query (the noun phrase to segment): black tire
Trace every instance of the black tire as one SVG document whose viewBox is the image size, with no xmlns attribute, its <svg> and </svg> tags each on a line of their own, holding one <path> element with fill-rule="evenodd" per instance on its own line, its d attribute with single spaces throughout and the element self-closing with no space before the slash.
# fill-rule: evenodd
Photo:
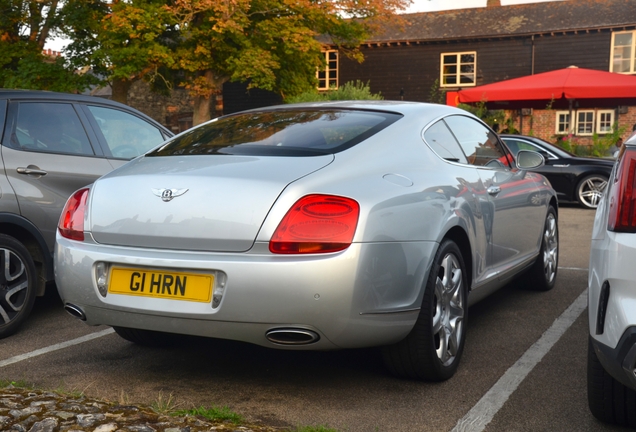
<svg viewBox="0 0 636 432">
<path fill-rule="evenodd" d="M 636 427 L 636 391 L 625 386 L 606 372 L 599 360 L 595 352 L 591 341 L 588 341 L 587 384 L 589 409 L 598 420 L 608 423 L 615 423 L 623 426 Z"/>
<path fill-rule="evenodd" d="M 179 335 L 168 333 L 147 330 L 119 327 L 112 327 L 119 336 L 128 341 L 142 346 L 159 347 L 165 347 L 172 346 L 178 343 L 179 339 Z"/>
<path fill-rule="evenodd" d="M 36 295 L 37 274 L 33 260 L 25 246 L 14 238 L 0 233 L 0 269 L 6 269 L 0 273 L 0 340 L 16 332 L 30 314 L 33 307 Z"/>
<path fill-rule="evenodd" d="M 391 373 L 400 377 L 432 381 L 443 381 L 453 377 L 458 367 L 464 347 L 467 318 L 468 277 L 461 252 L 457 245 L 452 240 L 446 240 L 441 243 L 435 256 L 425 288 L 424 296 L 418 319 L 413 328 L 406 338 L 395 344 L 382 348 L 384 362 Z"/>
<path fill-rule="evenodd" d="M 542 234 L 542 240 L 540 252 L 535 262 L 528 272 L 528 284 L 531 289 L 539 291 L 549 291 L 554 287 L 556 280 L 558 269 L 558 254 L 559 250 L 558 239 L 558 222 L 556 210 L 551 206 L 549 206 Z"/>
<path fill-rule="evenodd" d="M 588 209 L 596 209 L 600 202 L 606 188 L 608 180 L 607 176 L 599 174 L 595 174 L 584 177 L 577 185 L 575 191 L 575 197 L 581 206 Z"/>
</svg>

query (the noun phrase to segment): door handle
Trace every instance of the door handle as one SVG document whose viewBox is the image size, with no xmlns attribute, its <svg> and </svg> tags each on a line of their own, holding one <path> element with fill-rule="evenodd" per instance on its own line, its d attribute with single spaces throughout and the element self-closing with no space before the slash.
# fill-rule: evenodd
<svg viewBox="0 0 636 432">
<path fill-rule="evenodd" d="M 32 165 L 27 166 L 29 167 L 19 167 L 15 170 L 20 174 L 33 175 L 38 175 L 43 176 L 47 174 L 47 171 L 42 170 Z"/>
<path fill-rule="evenodd" d="M 557 164 L 553 165 L 554 167 L 565 168 L 570 166 L 570 164 Z"/>
<path fill-rule="evenodd" d="M 497 186 L 491 186 L 487 189 L 487 193 L 490 195 L 494 196 L 500 193 L 501 192 L 501 188 Z"/>
</svg>

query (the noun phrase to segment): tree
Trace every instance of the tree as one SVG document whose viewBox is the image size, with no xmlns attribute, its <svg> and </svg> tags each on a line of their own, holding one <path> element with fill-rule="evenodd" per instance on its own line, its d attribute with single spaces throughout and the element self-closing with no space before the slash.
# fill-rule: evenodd
<svg viewBox="0 0 636 432">
<path fill-rule="evenodd" d="M 348 82 L 341 86 L 337 89 L 321 92 L 314 88 L 295 96 L 290 97 L 285 100 L 286 103 L 318 102 L 323 101 L 350 100 L 383 100 L 383 96 L 379 93 L 375 94 L 370 91 L 369 83 L 364 83 L 358 80 L 354 82 Z"/>
<path fill-rule="evenodd" d="M 65 6 L 66 19 L 64 27 L 65 33 L 74 41 L 65 49 L 76 67 L 90 66 L 93 72 L 111 85 L 113 99 L 126 104 L 128 91 L 133 82 L 140 79 L 170 85 L 161 72 L 173 65 L 173 55 L 170 45 L 176 43 L 176 33 L 173 16 L 165 6 L 165 2 L 157 0 L 114 0 L 113 3 L 100 0 L 69 0 Z"/>
<path fill-rule="evenodd" d="M 351 58 L 363 60 L 357 45 L 367 37 L 374 27 L 394 16 L 395 11 L 406 6 L 411 0 L 370 0 L 363 2 L 356 0 L 176 0 L 168 8 L 177 19 L 182 38 L 176 50 L 174 67 L 187 73 L 183 83 L 194 99 L 194 125 L 209 120 L 211 100 L 221 95 L 223 83 L 230 80 L 248 82 L 248 87 L 256 87 L 281 93 L 283 97 L 296 95 L 316 87 L 315 71 L 324 64 L 321 50 L 325 44 L 334 45 Z"/>
<path fill-rule="evenodd" d="M 81 91 L 93 81 L 91 77 L 76 73 L 72 66 L 61 57 L 50 58 L 43 54 L 43 49 L 46 42 L 50 37 L 57 34 L 63 18 L 61 10 L 58 6 L 58 0 L 0 0 L 0 87 L 9 88 L 24 88 L 71 92 Z"/>
</svg>

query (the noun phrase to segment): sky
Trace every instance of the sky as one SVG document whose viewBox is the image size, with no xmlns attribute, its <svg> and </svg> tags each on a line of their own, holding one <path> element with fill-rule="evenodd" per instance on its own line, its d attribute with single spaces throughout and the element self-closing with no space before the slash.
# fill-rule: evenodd
<svg viewBox="0 0 636 432">
<path fill-rule="evenodd" d="M 429 12 L 434 11 L 458 9 L 482 7 L 486 6 L 488 0 L 412 0 L 411 6 L 404 13 Z M 69 41 L 62 39 L 53 39 L 46 42 L 45 49 L 51 49 L 55 51 L 61 51 Z M 562 0 L 500 0 L 502 6 L 530 3 L 538 3 L 548 1 L 564 1 Z"/>
</svg>

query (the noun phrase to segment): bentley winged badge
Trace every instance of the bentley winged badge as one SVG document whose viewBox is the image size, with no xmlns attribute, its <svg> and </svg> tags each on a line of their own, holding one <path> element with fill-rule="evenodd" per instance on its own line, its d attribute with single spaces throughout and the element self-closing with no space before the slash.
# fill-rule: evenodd
<svg viewBox="0 0 636 432">
<path fill-rule="evenodd" d="M 171 201 L 174 198 L 182 195 L 186 193 L 189 189 L 156 189 L 152 189 L 152 193 L 159 197 L 165 202 Z"/>
</svg>

